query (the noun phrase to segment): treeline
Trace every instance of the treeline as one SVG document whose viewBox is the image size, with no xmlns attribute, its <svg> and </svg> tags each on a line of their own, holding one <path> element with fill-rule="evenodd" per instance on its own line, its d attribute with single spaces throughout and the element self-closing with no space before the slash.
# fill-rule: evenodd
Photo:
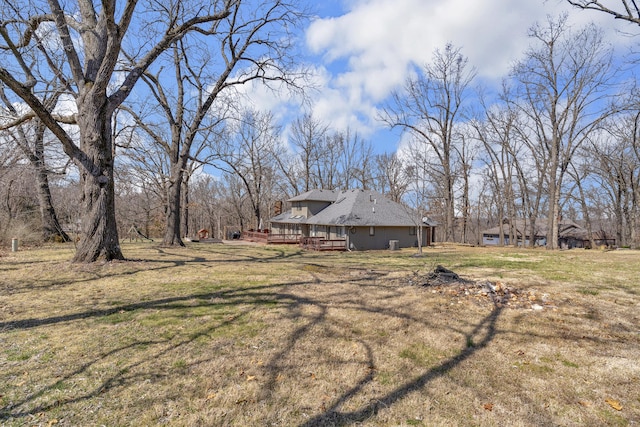
<svg viewBox="0 0 640 427">
<path fill-rule="evenodd" d="M 304 94 L 310 73 L 296 64 L 289 29 L 307 19 L 293 4 L 275 0 L 256 10 L 245 2 L 221 3 L 206 14 L 181 25 L 180 10 L 160 9 L 167 19 L 152 21 L 154 40 L 123 46 L 122 34 L 108 32 L 109 25 L 88 19 L 97 31 L 78 33 L 85 43 L 72 45 L 69 34 L 77 30 L 64 19 L 55 20 L 57 38 L 65 47 L 66 56 L 56 54 L 60 46 L 37 37 L 25 38 L 29 22 L 43 22 L 66 13 L 55 7 L 51 16 L 29 8 L 32 20 L 4 20 L 6 47 L 2 51 L 13 67 L 0 69 L 3 120 L 0 129 L 0 237 L 5 241 L 15 236 L 37 240 L 79 240 L 75 261 L 122 258 L 117 238 L 126 238 L 133 227 L 170 245 L 183 245 L 183 239 L 206 227 L 215 237 L 228 237 L 229 232 L 266 226 L 279 202 L 310 189 L 362 188 L 376 190 L 439 223 L 436 240 L 479 243 L 482 229 L 523 218 L 532 231 L 542 219 L 548 224 L 547 247 L 557 249 L 560 218 L 581 222 L 589 232 L 614 238 L 620 246 L 640 246 L 640 152 L 638 123 L 640 107 L 633 64 L 616 55 L 598 27 L 570 28 L 565 15 L 530 28 L 530 47 L 515 64 L 498 92 L 482 91 L 475 70 L 460 49 L 450 44 L 435 52 L 431 61 L 418 69 L 380 107 L 377 119 L 390 129 L 401 129 L 403 138 L 396 153 L 379 154 L 370 142 L 351 129 L 337 130 L 315 117 L 311 108 L 285 127 L 269 112 L 252 109 L 239 88 L 253 83 Z M 69 51 L 88 48 L 84 64 Z M 27 58 L 42 65 L 37 68 L 24 67 Z M 124 10 L 121 19 L 134 19 L 133 10 Z M 212 57 L 215 45 L 220 53 Z"/>
</svg>

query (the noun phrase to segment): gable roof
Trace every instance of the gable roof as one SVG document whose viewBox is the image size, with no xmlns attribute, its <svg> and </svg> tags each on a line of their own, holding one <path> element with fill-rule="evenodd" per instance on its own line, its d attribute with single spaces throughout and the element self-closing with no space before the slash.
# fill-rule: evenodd
<svg viewBox="0 0 640 427">
<path fill-rule="evenodd" d="M 560 220 L 558 224 L 558 229 L 559 237 L 565 237 L 586 238 L 587 232 L 584 228 L 572 221 L 568 220 Z M 516 235 L 521 238 L 523 235 L 529 239 L 530 223 L 518 219 L 514 221 Z M 548 228 L 546 218 L 538 218 L 536 221 L 535 237 L 546 237 Z M 482 231 L 483 235 L 498 235 L 501 228 L 504 235 L 508 236 L 510 232 L 509 223 L 502 223 L 504 224 Z"/>
<path fill-rule="evenodd" d="M 416 221 L 403 206 L 386 198 L 378 192 L 367 190 L 345 190 L 336 192 L 335 201 L 320 212 L 303 222 L 307 224 L 324 225 L 359 226 L 416 226 Z M 273 219 L 280 222 L 278 217 Z"/>
<path fill-rule="evenodd" d="M 306 201 L 311 201 L 334 202 L 336 199 L 339 190 L 330 190 L 314 189 L 298 195 L 293 197 L 288 200 L 289 202 Z"/>
</svg>

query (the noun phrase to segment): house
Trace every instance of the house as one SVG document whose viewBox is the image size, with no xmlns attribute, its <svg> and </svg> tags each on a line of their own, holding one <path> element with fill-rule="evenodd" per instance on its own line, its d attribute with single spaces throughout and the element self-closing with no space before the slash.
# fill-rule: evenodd
<svg viewBox="0 0 640 427">
<path fill-rule="evenodd" d="M 530 223 L 522 220 L 516 220 L 514 226 L 514 237 L 517 242 L 510 242 L 510 235 L 511 233 L 509 220 L 505 219 L 501 225 L 482 231 L 482 245 L 493 246 L 499 245 L 500 233 L 502 233 L 505 245 L 529 246 L 531 238 L 530 235 Z M 540 225 L 541 220 L 536 221 L 536 229 L 534 235 L 534 246 L 542 246 L 546 244 L 546 226 L 543 231 Z"/>
<path fill-rule="evenodd" d="M 417 246 L 419 229 L 422 233 L 422 243 L 425 247 L 433 242 L 435 224 L 427 219 L 414 218 L 407 208 L 386 198 L 375 191 L 354 189 L 356 190 L 312 190 L 289 199 L 292 209 L 270 219 L 271 227 L 269 241 L 283 243 L 299 243 L 305 247 L 315 249 L 360 250 L 412 247 Z"/>
<path fill-rule="evenodd" d="M 505 245 L 529 246 L 531 227 L 529 221 L 519 220 L 514 221 L 514 236 L 517 242 L 510 242 L 510 223 L 506 218 L 502 224 L 482 232 L 482 245 L 498 245 L 500 233 L 502 232 Z M 561 219 L 558 224 L 558 243 L 559 247 L 564 249 L 579 248 L 590 248 L 590 241 L 588 231 L 573 221 Z M 546 245 L 548 227 L 546 218 L 538 218 L 535 225 L 534 240 L 534 246 L 542 246 Z M 594 238 L 596 245 L 606 245 L 615 244 L 615 240 L 596 237 Z"/>
</svg>

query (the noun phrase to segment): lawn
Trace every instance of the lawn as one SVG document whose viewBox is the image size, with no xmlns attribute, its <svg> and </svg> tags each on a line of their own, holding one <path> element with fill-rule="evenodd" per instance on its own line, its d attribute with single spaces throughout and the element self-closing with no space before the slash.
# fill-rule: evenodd
<svg viewBox="0 0 640 427">
<path fill-rule="evenodd" d="M 85 265 L 71 264 L 72 246 L 41 247 L 0 254 L 0 425 L 85 426 L 93 425 L 250 426 L 602 426 L 640 425 L 640 251 L 556 251 L 448 246 L 425 249 L 423 257 L 415 257 L 415 250 L 332 253 L 303 252 L 293 246 L 251 246 L 191 243 L 187 248 L 162 248 L 154 244 L 122 243 L 128 261 Z M 461 283 L 425 286 L 427 275 L 439 264 L 461 275 Z"/>
</svg>

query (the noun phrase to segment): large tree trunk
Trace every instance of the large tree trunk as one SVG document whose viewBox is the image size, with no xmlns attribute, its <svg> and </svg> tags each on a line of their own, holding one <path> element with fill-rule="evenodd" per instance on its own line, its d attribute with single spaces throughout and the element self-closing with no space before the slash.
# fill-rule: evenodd
<svg viewBox="0 0 640 427">
<path fill-rule="evenodd" d="M 167 201 L 166 228 L 162 244 L 169 246 L 177 245 L 181 246 L 185 246 L 180 236 L 181 220 L 181 197 L 183 174 L 183 168 L 177 164 L 172 166 L 171 176 L 169 180 L 169 187 L 167 191 L 168 200 Z"/>
<path fill-rule="evenodd" d="M 100 259 L 107 261 L 124 259 L 120 247 L 117 226 L 115 216 L 115 203 L 113 179 L 113 168 L 104 171 L 110 178 L 107 183 L 99 182 L 91 175 L 82 177 L 82 186 L 84 209 L 85 213 L 82 219 L 83 233 L 73 261 L 87 263 L 96 261 Z"/>
<path fill-rule="evenodd" d="M 115 195 L 114 184 L 112 139 L 110 117 L 105 111 L 104 102 L 96 104 L 86 102 L 78 102 L 78 123 L 80 131 L 81 147 L 86 154 L 90 164 L 85 164 L 80 168 L 81 174 L 81 185 L 83 209 L 84 214 L 82 218 L 82 236 L 79 242 L 73 261 L 87 263 L 96 261 L 100 259 L 107 261 L 124 259 L 119 243 L 118 231 L 115 215 Z M 96 96 L 97 101 L 105 101 L 101 96 Z"/>
</svg>

